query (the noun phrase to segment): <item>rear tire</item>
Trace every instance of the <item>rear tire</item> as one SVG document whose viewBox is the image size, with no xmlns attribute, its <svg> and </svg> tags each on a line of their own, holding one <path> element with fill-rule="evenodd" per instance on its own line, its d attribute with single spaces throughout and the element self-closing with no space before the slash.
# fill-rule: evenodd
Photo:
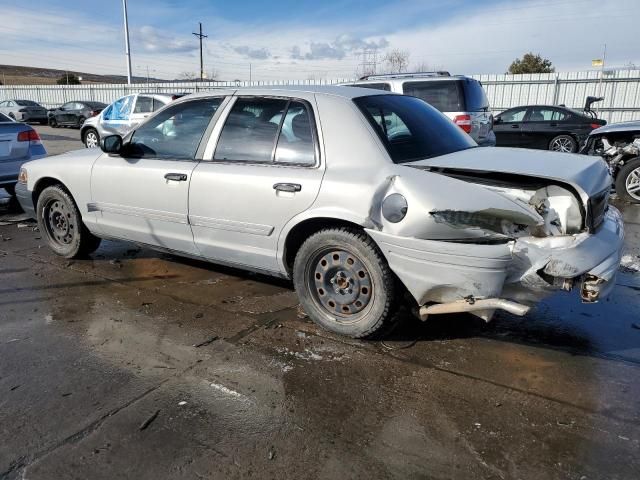
<svg viewBox="0 0 640 480">
<path fill-rule="evenodd" d="M 99 147 L 100 137 L 97 131 L 92 128 L 88 128 L 84 134 L 83 142 L 86 148 L 95 148 Z"/>
<path fill-rule="evenodd" d="M 44 189 L 37 200 L 37 219 L 39 228 L 51 249 L 57 254 L 66 258 L 78 258 L 83 257 L 93 252 L 99 247 L 101 239 L 91 234 L 84 224 L 72 196 L 59 185 L 54 185 Z"/>
<path fill-rule="evenodd" d="M 618 197 L 628 202 L 639 204 L 640 202 L 640 156 L 626 161 L 624 166 L 619 170 L 615 180 L 615 187 Z"/>
<path fill-rule="evenodd" d="M 81 116 L 81 117 L 78 118 L 77 127 L 77 128 L 81 128 L 86 119 L 86 118 Z"/>
<path fill-rule="evenodd" d="M 554 151 L 566 153 L 576 153 L 578 146 L 577 141 L 570 135 L 558 135 L 551 140 L 549 144 L 549 150 Z"/>
<path fill-rule="evenodd" d="M 56 119 L 54 118 L 56 117 L 50 117 L 48 121 L 49 126 L 53 128 L 58 128 L 58 124 Z"/>
<path fill-rule="evenodd" d="M 314 322 L 332 332 L 356 338 L 368 337 L 387 329 L 395 320 L 397 292 L 396 280 L 385 259 L 375 243 L 364 232 L 348 228 L 332 228 L 319 231 L 307 239 L 298 251 L 294 262 L 293 275 L 293 283 L 301 304 L 305 311 Z"/>
<path fill-rule="evenodd" d="M 15 184 L 11 184 L 13 185 L 6 185 L 3 187 L 8 194 L 13 197 L 15 197 Z"/>
</svg>

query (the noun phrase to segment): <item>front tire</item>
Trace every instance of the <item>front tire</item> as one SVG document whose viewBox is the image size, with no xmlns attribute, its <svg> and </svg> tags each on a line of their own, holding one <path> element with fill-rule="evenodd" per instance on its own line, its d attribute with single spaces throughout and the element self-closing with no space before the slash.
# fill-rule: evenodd
<svg viewBox="0 0 640 480">
<path fill-rule="evenodd" d="M 77 258 L 85 256 L 94 251 L 99 247 L 101 239 L 91 234 L 82 221 L 81 216 L 73 199 L 59 184 L 44 189 L 37 200 L 37 219 L 39 228 L 51 249 L 57 254 L 66 258 Z"/>
<path fill-rule="evenodd" d="M 319 231 L 307 239 L 298 251 L 294 262 L 293 275 L 294 286 L 302 306 L 311 319 L 323 328 L 336 333 L 356 338 L 369 337 L 384 328 L 391 327 L 395 317 L 396 301 L 397 295 L 396 280 L 385 259 L 372 239 L 363 232 L 347 228 L 332 228 Z"/>
<path fill-rule="evenodd" d="M 622 199 L 628 202 L 639 204 L 640 202 L 640 156 L 627 161 L 623 167 L 619 170 L 615 180 L 615 187 L 617 195 Z"/>
<path fill-rule="evenodd" d="M 86 148 L 95 148 L 99 147 L 100 137 L 96 129 L 91 128 L 86 131 L 84 135 L 84 143 Z"/>
<path fill-rule="evenodd" d="M 569 153 L 576 153 L 578 146 L 577 142 L 571 135 L 558 135 L 551 140 L 549 144 L 549 150 L 558 152 Z"/>
</svg>

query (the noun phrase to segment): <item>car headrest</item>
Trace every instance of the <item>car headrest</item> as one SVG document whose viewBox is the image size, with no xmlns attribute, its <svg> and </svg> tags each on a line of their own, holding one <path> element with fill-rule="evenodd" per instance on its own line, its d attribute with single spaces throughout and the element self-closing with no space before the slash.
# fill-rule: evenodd
<svg viewBox="0 0 640 480">
<path fill-rule="evenodd" d="M 292 129 L 294 136 L 303 141 L 310 142 L 312 139 L 311 131 L 311 127 L 308 114 L 304 112 L 295 116 L 292 121 Z"/>
</svg>

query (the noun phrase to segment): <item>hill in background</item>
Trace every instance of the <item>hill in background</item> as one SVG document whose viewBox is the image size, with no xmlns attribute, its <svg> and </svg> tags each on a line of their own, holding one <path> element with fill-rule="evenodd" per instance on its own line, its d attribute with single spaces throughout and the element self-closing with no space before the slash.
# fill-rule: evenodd
<svg viewBox="0 0 640 480">
<path fill-rule="evenodd" d="M 0 65 L 0 82 L 6 85 L 55 84 L 59 78 L 66 74 L 67 71 L 63 70 L 33 67 L 6 65 Z M 69 70 L 68 72 L 82 78 L 82 84 L 109 83 L 127 83 L 127 77 L 122 75 L 101 75 Z M 135 83 L 145 83 L 148 79 L 145 77 L 134 76 L 131 80 Z M 150 78 L 150 82 L 161 82 L 167 81 L 155 78 Z"/>
</svg>

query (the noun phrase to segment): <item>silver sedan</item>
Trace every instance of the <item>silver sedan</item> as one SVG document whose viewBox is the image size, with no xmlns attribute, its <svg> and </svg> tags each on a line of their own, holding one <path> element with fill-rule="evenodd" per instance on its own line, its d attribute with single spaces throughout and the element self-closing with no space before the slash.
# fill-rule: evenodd
<svg viewBox="0 0 640 480">
<path fill-rule="evenodd" d="M 124 137 L 113 135 L 102 138 L 102 150 L 78 151 L 24 165 L 17 192 L 23 208 L 37 218 L 44 238 L 57 254 L 70 258 L 89 254 L 98 248 L 101 238 L 123 239 L 169 252 L 292 279 L 302 306 L 312 320 L 331 331 L 355 337 L 370 336 L 393 324 L 400 304 L 407 301 L 422 318 L 442 313 L 469 312 L 489 320 L 497 309 L 524 316 L 532 305 L 551 292 L 576 288 L 584 301 L 593 303 L 607 295 L 613 286 L 621 254 L 624 231 L 619 212 L 607 204 L 611 180 L 603 161 L 589 157 L 518 149 L 478 148 L 474 141 L 440 113 L 419 98 L 342 86 L 218 91 L 186 97 L 162 109 Z"/>
</svg>

